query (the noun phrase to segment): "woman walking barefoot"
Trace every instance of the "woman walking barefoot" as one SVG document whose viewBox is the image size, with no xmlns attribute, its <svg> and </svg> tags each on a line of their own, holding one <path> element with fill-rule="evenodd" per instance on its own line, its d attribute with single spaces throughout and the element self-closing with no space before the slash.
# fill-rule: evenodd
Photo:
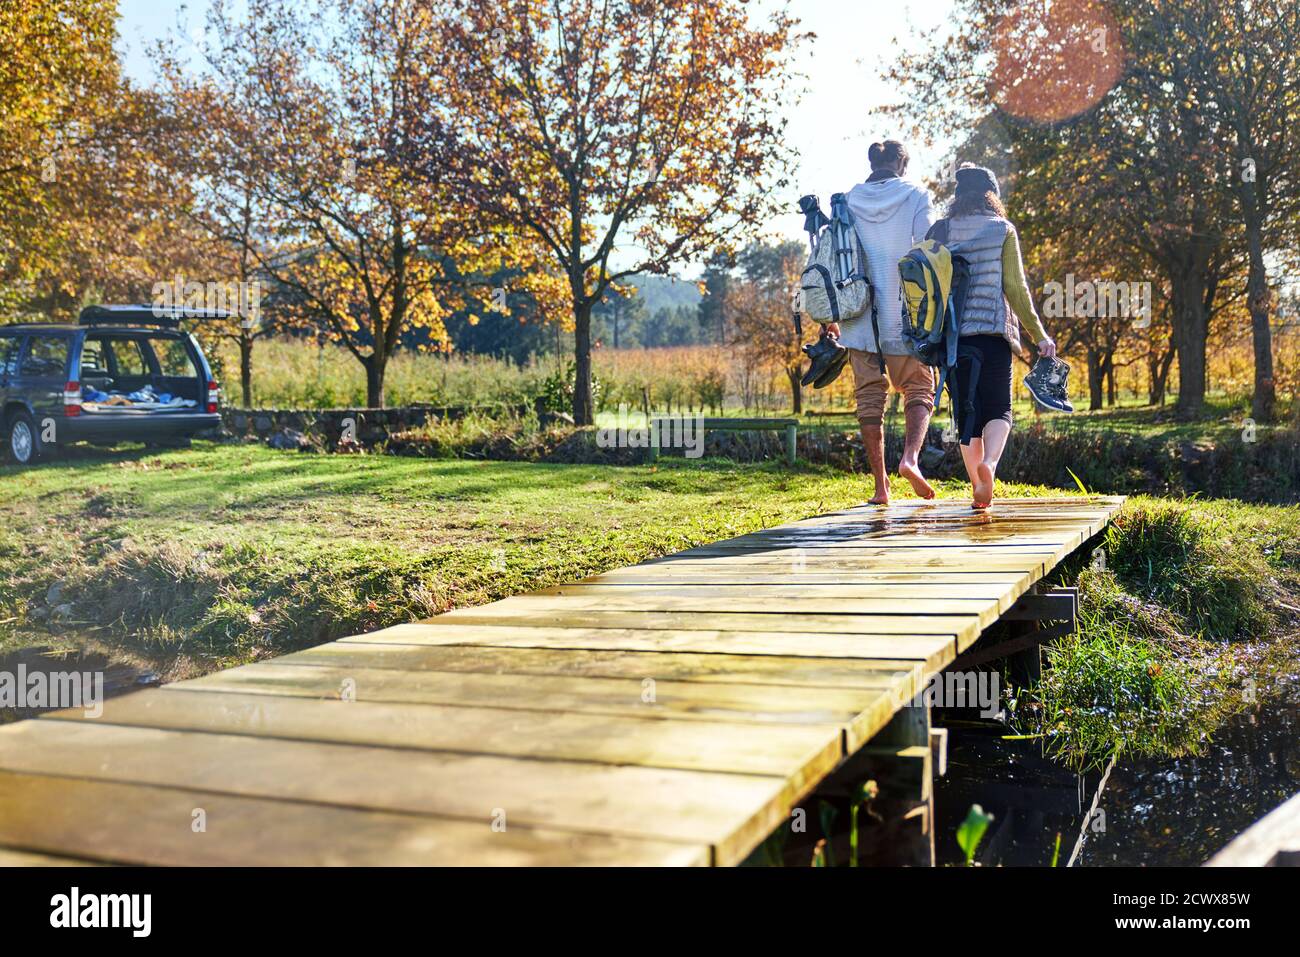
<svg viewBox="0 0 1300 957">
<path fill-rule="evenodd" d="M 974 509 L 987 509 L 992 501 L 997 468 L 1011 430 L 1012 351 L 1022 353 L 1019 326 L 1032 335 L 1041 356 L 1053 357 L 1057 348 L 1036 314 L 1027 283 L 1016 228 L 1007 220 L 996 178 L 990 170 L 967 164 L 956 172 L 956 192 L 944 218 L 935 223 L 926 239 L 936 239 L 968 259 L 970 274 L 960 327 L 959 362 L 954 373 L 960 399 L 961 454 L 972 485 Z"/>
</svg>

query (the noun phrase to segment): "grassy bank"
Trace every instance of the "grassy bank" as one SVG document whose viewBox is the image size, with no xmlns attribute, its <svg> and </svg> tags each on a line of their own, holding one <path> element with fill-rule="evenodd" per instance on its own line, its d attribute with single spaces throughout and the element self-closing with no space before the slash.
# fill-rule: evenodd
<svg viewBox="0 0 1300 957">
<path fill-rule="evenodd" d="M 789 473 L 777 467 L 706 462 L 656 469 L 289 454 L 254 446 L 201 445 L 190 451 L 85 457 L 24 471 L 0 470 L 0 647 L 50 641 L 45 615 L 58 619 L 49 631 L 91 636 L 162 662 L 170 674 L 212 669 L 530 589 L 860 501 L 866 496 L 862 481 L 831 472 Z"/>
<path fill-rule="evenodd" d="M 1077 632 L 1049 648 L 1043 680 L 1035 687 L 1012 693 L 1014 723 L 1028 736 L 1040 739 L 1046 751 L 1076 767 L 1096 766 L 1114 755 L 1159 756 L 1198 752 L 1229 712 L 1270 695 L 1275 679 L 1295 674 L 1292 655 L 1300 608 L 1300 508 L 1247 505 L 1229 501 L 1171 501 L 1144 497 L 1131 500 L 1093 552 L 1056 571 L 1059 582 L 1079 582 L 1081 623 Z"/>
</svg>

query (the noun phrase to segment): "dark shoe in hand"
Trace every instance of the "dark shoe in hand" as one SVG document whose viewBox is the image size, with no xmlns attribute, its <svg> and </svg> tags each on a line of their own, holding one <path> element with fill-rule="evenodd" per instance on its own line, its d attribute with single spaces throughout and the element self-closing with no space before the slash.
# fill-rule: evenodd
<svg viewBox="0 0 1300 957">
<path fill-rule="evenodd" d="M 1024 380 L 1025 386 L 1037 404 L 1046 410 L 1069 413 L 1075 411 L 1067 395 L 1069 365 L 1059 358 L 1040 357 Z"/>
<path fill-rule="evenodd" d="M 811 384 L 817 389 L 824 388 L 836 379 L 841 372 L 848 358 L 848 350 L 840 344 L 836 338 L 828 332 L 824 331 L 815 343 L 803 346 L 802 350 L 810 359 L 810 367 L 801 379 L 801 385 L 807 386 Z"/>
</svg>

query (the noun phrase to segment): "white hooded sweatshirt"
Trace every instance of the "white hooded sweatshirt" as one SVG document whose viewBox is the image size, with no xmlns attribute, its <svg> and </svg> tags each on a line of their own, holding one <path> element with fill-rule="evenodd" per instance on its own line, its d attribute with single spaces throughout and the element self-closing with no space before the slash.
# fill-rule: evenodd
<svg viewBox="0 0 1300 957">
<path fill-rule="evenodd" d="M 876 293 L 880 336 L 885 354 L 902 355 L 907 353 L 902 337 L 902 302 L 897 263 L 915 243 L 923 239 L 936 217 L 930 194 L 924 187 L 898 177 L 892 176 L 859 184 L 848 193 L 848 204 L 867 257 L 870 277 Z M 840 341 L 845 347 L 878 353 L 869 310 L 856 320 L 842 322 Z"/>
</svg>

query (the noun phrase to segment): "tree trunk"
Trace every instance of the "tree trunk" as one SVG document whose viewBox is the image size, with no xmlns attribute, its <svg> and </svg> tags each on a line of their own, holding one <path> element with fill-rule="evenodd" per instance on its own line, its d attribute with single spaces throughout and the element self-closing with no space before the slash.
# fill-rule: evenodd
<svg viewBox="0 0 1300 957">
<path fill-rule="evenodd" d="M 591 363 L 591 302 L 578 304 L 575 308 L 575 380 L 572 412 L 575 424 L 581 426 L 592 425 L 594 421 L 594 406 L 592 392 Z"/>
<path fill-rule="evenodd" d="M 364 365 L 366 372 L 367 394 L 367 407 L 376 409 L 385 408 L 384 393 L 384 383 L 386 371 L 386 357 L 378 354 L 373 354 L 365 358 Z"/>
<path fill-rule="evenodd" d="M 787 367 L 786 371 L 791 390 L 792 414 L 799 415 L 803 413 L 802 399 L 802 390 L 800 382 L 802 375 L 802 367 L 796 364 L 793 368 Z"/>
<path fill-rule="evenodd" d="M 1093 411 L 1103 408 L 1103 371 L 1100 352 L 1091 346 L 1087 351 L 1087 366 L 1089 393 L 1089 408 Z"/>
<path fill-rule="evenodd" d="M 1262 250 L 1263 246 L 1262 231 L 1257 223 L 1247 222 L 1249 254 L 1248 300 L 1251 318 L 1254 353 L 1254 390 L 1252 402 L 1252 416 L 1257 421 L 1266 422 L 1274 419 L 1276 408 L 1276 392 L 1274 376 L 1270 319 L 1270 295 Z"/>
<path fill-rule="evenodd" d="M 254 340 L 246 335 L 241 335 L 239 340 L 240 360 L 240 373 L 243 407 L 247 409 L 252 407 L 251 369 Z"/>
<path fill-rule="evenodd" d="M 1148 361 L 1149 382 L 1148 405 L 1161 407 L 1166 403 L 1168 376 L 1173 364 L 1174 353 L 1173 349 L 1168 349 L 1162 354 L 1158 354 L 1153 350 L 1149 356 Z"/>
<path fill-rule="evenodd" d="M 1206 346 L 1209 311 L 1205 302 L 1206 284 L 1205 277 L 1196 272 L 1186 272 L 1174 276 L 1172 284 L 1173 336 L 1179 364 L 1179 392 L 1176 407 L 1179 418 L 1195 418 L 1202 412 L 1206 391 Z"/>
<path fill-rule="evenodd" d="M 1112 408 L 1116 405 L 1117 399 L 1117 390 L 1114 357 L 1112 352 L 1107 358 L 1105 365 L 1105 372 L 1107 399 L 1107 406 Z"/>
</svg>

